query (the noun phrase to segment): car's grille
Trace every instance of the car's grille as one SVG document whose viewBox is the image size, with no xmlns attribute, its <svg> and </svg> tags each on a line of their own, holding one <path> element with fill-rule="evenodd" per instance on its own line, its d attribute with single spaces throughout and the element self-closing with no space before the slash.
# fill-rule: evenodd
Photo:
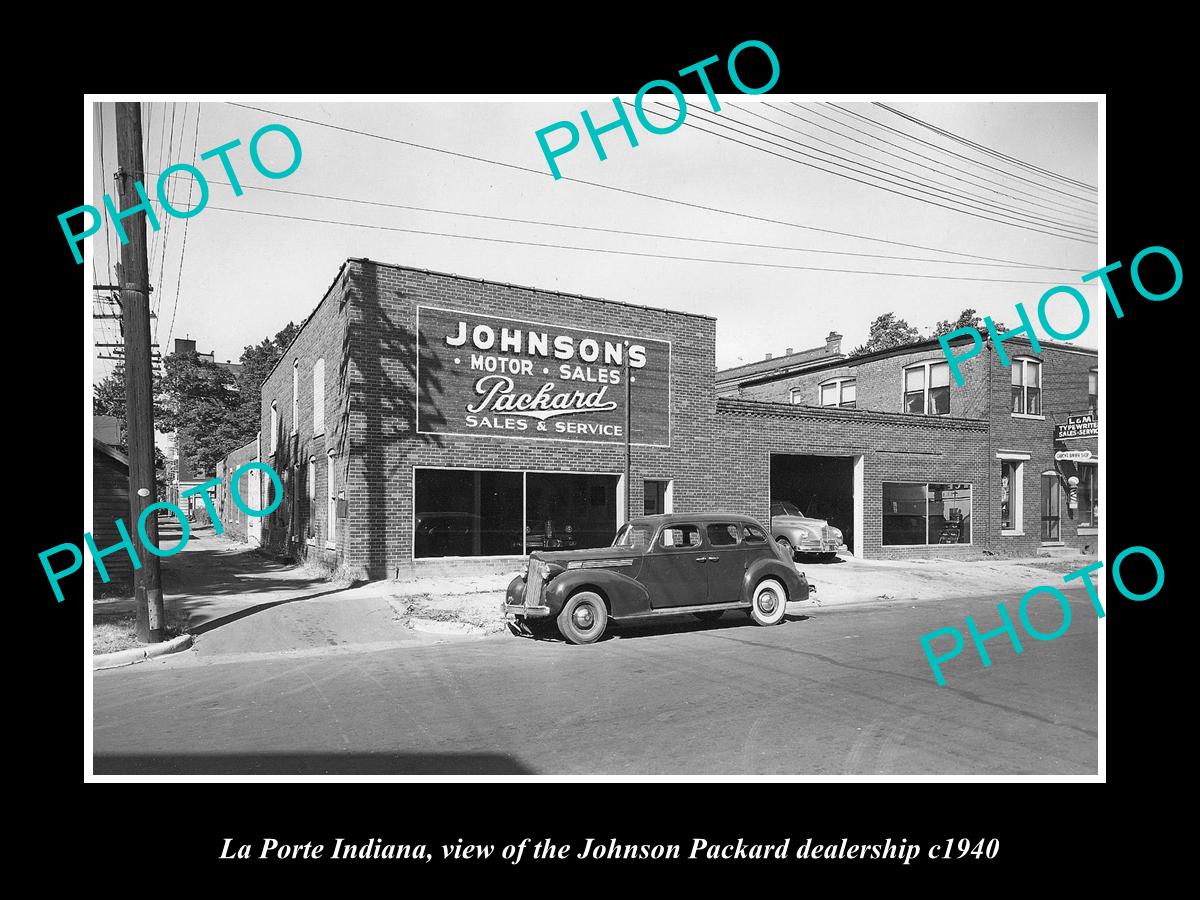
<svg viewBox="0 0 1200 900">
<path fill-rule="evenodd" d="M 823 527 L 822 536 L 823 541 L 827 543 L 834 540 L 834 536 L 833 529 L 828 525 Z"/>
<path fill-rule="evenodd" d="M 529 559 L 526 579 L 525 606 L 540 606 L 542 602 L 542 596 L 545 582 L 544 577 L 546 569 L 546 564 L 540 560 L 532 557 Z"/>
</svg>

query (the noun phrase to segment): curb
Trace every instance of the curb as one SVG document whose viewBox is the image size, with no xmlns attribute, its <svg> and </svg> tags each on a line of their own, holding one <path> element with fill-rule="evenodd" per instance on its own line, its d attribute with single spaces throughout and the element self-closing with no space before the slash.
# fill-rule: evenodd
<svg viewBox="0 0 1200 900">
<path fill-rule="evenodd" d="M 129 665 L 148 659 L 184 650 L 190 647 L 194 637 L 189 634 L 185 634 L 168 641 L 142 647 L 93 656 L 93 670 L 113 668 Z"/>
</svg>

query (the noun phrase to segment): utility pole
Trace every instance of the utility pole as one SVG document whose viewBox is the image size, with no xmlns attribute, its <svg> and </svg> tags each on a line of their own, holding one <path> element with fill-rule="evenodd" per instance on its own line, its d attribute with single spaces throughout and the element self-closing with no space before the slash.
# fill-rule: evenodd
<svg viewBox="0 0 1200 900">
<path fill-rule="evenodd" d="M 124 347 L 130 513 L 129 530 L 141 567 L 133 571 L 137 619 L 137 637 L 142 643 L 162 641 L 164 613 L 159 558 L 150 553 L 138 535 L 137 525 L 144 510 L 157 501 L 154 460 L 154 437 L 148 260 L 145 212 L 139 211 L 119 221 L 129 240 L 121 247 L 121 263 L 118 278 L 121 294 Z M 142 203 L 134 182 L 145 182 L 140 104 L 136 102 L 115 103 L 117 157 L 116 190 L 122 212 Z M 146 520 L 146 540 L 158 547 L 157 515 L 151 514 Z"/>
</svg>

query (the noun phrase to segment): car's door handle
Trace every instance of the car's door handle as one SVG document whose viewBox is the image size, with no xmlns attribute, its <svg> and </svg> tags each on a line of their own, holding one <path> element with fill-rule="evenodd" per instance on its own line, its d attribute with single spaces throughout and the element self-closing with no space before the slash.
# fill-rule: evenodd
<svg viewBox="0 0 1200 900">
<path fill-rule="evenodd" d="M 716 556 L 710 556 L 706 558 L 709 560 L 707 561 L 718 561 L 720 557 Z"/>
<path fill-rule="evenodd" d="M 702 563 L 708 561 L 709 557 L 699 557 L 695 560 Z"/>
</svg>

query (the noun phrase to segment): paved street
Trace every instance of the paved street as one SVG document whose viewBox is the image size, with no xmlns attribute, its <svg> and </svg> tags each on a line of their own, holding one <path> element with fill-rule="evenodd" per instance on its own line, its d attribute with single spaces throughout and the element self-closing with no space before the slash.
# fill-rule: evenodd
<svg viewBox="0 0 1200 900">
<path fill-rule="evenodd" d="M 1083 591 L 1069 591 L 1074 618 L 1067 635 L 1047 643 L 1022 636 L 1025 653 L 1015 657 L 1005 636 L 988 641 L 994 665 L 985 670 L 970 644 L 944 668 L 948 684 L 937 687 L 919 644 L 921 634 L 974 617 L 983 631 L 999 625 L 994 602 L 1003 600 L 1016 620 L 1017 595 L 823 609 L 800 603 L 782 625 L 763 629 L 736 612 L 711 625 L 677 618 L 652 627 L 618 630 L 599 644 L 583 647 L 507 636 L 411 648 L 197 661 L 181 656 L 98 673 L 94 677 L 94 745 L 96 774 L 218 773 L 701 774 L 1095 774 L 1097 767 L 1097 620 Z M 1042 599 L 1032 620 L 1042 631 L 1051 633 L 1062 619 L 1056 605 Z"/>
</svg>

